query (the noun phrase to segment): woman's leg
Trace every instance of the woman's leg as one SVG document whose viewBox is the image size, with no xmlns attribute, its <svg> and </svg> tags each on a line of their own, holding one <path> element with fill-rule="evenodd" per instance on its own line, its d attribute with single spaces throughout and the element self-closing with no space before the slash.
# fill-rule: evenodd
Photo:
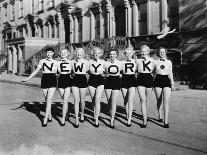
<svg viewBox="0 0 207 155">
<path fill-rule="evenodd" d="M 87 88 L 79 88 L 80 96 L 81 110 L 81 118 L 82 122 L 84 119 L 84 115 L 85 103 L 85 99 Z"/>
<path fill-rule="evenodd" d="M 117 98 L 119 94 L 119 90 L 112 90 L 111 97 L 111 126 L 114 126 L 114 119 L 116 111 L 116 108 Z"/>
<path fill-rule="evenodd" d="M 128 90 L 125 88 L 121 88 L 121 90 L 124 100 L 124 105 L 126 110 L 126 114 L 127 120 L 129 116 L 128 111 L 129 111 L 128 106 Z"/>
<path fill-rule="evenodd" d="M 164 117 L 164 123 L 167 124 L 168 124 L 168 120 L 169 108 L 169 102 L 171 94 L 171 88 L 167 87 L 166 87 L 164 88 L 163 89 L 163 103 Z"/>
<path fill-rule="evenodd" d="M 80 99 L 79 92 L 79 88 L 77 87 L 71 87 L 72 92 L 74 97 L 74 107 L 75 111 L 76 123 L 74 124 L 78 125 L 79 123 L 78 115 L 79 113 L 79 103 Z"/>
<path fill-rule="evenodd" d="M 146 104 L 147 104 L 146 101 L 146 95 L 145 90 L 146 88 L 142 86 L 138 86 L 137 88 L 140 99 L 141 106 L 141 110 L 143 117 L 143 124 L 146 125 L 147 123 L 147 117 Z"/>
<path fill-rule="evenodd" d="M 95 109 L 95 96 L 96 88 L 92 87 L 93 86 L 88 86 L 89 92 L 91 97 L 92 103 L 94 110 L 93 108 L 94 114 L 94 120 L 95 118 L 95 112 L 96 114 Z"/>
<path fill-rule="evenodd" d="M 108 104 L 109 110 L 110 114 L 111 112 L 111 97 L 112 89 L 105 89 L 105 92 Z"/>
<path fill-rule="evenodd" d="M 151 98 L 152 92 L 152 88 L 147 88 L 145 89 L 146 97 L 146 110 L 147 112 L 148 108 Z"/>
<path fill-rule="evenodd" d="M 66 115 L 68 110 L 68 99 L 70 95 L 70 87 L 67 87 L 67 89 L 66 87 L 64 91 L 63 102 L 62 116 L 62 120 L 61 123 L 64 124 L 65 122 Z"/>
<path fill-rule="evenodd" d="M 162 88 L 158 87 L 155 87 L 154 89 L 157 101 L 157 105 L 158 115 L 158 121 L 162 121 L 162 113 L 161 109 L 162 101 L 162 96 L 163 92 L 162 94 Z"/>
<path fill-rule="evenodd" d="M 45 100 L 46 103 L 47 100 L 48 88 L 44 89 L 42 89 Z M 51 110 L 50 109 L 49 116 L 49 120 L 52 120 Z"/>
<path fill-rule="evenodd" d="M 95 99 L 95 124 L 98 125 L 98 120 L 100 112 L 101 107 L 100 106 L 101 99 L 104 89 L 104 85 L 101 85 L 96 88 Z"/>
<path fill-rule="evenodd" d="M 49 88 L 48 90 L 46 102 L 46 113 L 44 121 L 44 124 L 47 124 L 47 121 L 51 111 L 52 98 L 54 94 L 56 88 L 54 86 L 53 88 Z"/>
<path fill-rule="evenodd" d="M 132 87 L 128 89 L 128 120 L 127 124 L 130 125 L 131 123 L 133 108 L 133 104 L 135 91 L 135 87 Z"/>
</svg>

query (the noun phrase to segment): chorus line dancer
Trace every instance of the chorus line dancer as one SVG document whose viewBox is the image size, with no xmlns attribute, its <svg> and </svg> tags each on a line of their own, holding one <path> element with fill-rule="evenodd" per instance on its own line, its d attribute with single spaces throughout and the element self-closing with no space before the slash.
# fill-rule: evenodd
<svg viewBox="0 0 207 155">
<path fill-rule="evenodd" d="M 111 107 L 111 117 L 110 126 L 111 128 L 115 128 L 114 123 L 114 119 L 116 111 L 116 106 L 119 93 L 121 85 L 120 80 L 121 75 L 122 65 L 121 61 L 117 60 L 118 52 L 119 51 L 113 50 L 109 52 L 109 59 L 105 64 L 106 74 L 107 76 L 104 87 L 106 94 L 107 100 Z"/>
<path fill-rule="evenodd" d="M 105 69 L 104 67 L 105 61 L 102 59 L 99 58 L 103 55 L 103 50 L 97 47 L 94 47 L 91 52 L 93 56 L 93 57 L 89 62 L 89 73 L 90 75 L 88 83 L 89 87 L 88 85 L 89 90 L 92 100 L 93 103 L 94 101 L 94 125 L 95 127 L 99 127 L 99 122 L 98 117 L 99 119 L 100 110 L 101 106 L 100 105 L 101 97 L 103 93 L 104 89 L 104 78 L 103 73 L 104 75 Z"/>
<path fill-rule="evenodd" d="M 83 49 L 84 48 L 77 48 L 75 54 L 76 56 L 75 60 L 72 60 L 72 70 L 74 74 L 74 76 L 72 82 L 72 87 L 71 87 L 74 98 L 74 106 L 76 119 L 75 128 L 78 128 L 79 126 L 79 121 L 78 117 L 79 113 L 79 100 L 81 105 L 81 109 L 80 122 L 83 123 L 84 121 L 84 116 L 85 102 L 85 98 L 88 85 L 86 75 L 89 69 L 89 63 L 85 58 L 84 60 L 85 52 Z"/>
<path fill-rule="evenodd" d="M 65 126 L 65 122 L 66 116 L 68 109 L 68 97 L 69 99 L 71 89 L 72 81 L 71 77 L 72 63 L 68 58 L 69 53 L 67 49 L 63 49 L 60 51 L 60 55 L 61 59 L 62 60 L 58 61 L 58 71 L 59 75 L 58 80 L 58 85 L 59 91 L 63 101 L 62 115 L 61 124 L 59 125 L 64 126 Z"/>
<path fill-rule="evenodd" d="M 52 120 L 51 110 L 52 98 L 54 94 L 57 84 L 57 80 L 56 76 L 58 65 L 57 61 L 53 59 L 54 51 L 54 49 L 52 48 L 47 48 L 46 51 L 46 58 L 40 60 L 38 65 L 34 72 L 27 78 L 22 81 L 25 82 L 29 80 L 33 77 L 42 69 L 43 75 L 41 79 L 41 86 L 46 102 L 46 113 L 42 126 L 45 127 L 47 126 L 48 118 L 50 123 Z"/>
<path fill-rule="evenodd" d="M 137 59 L 137 68 L 138 72 L 137 81 L 137 90 L 140 98 L 142 115 L 143 115 L 143 123 L 142 127 L 145 128 L 146 128 L 147 124 L 147 109 L 151 96 L 153 85 L 153 77 L 152 73 L 154 69 L 154 59 L 149 56 L 150 50 L 150 48 L 146 45 L 142 45 L 140 48 L 140 52 L 141 58 Z"/>
<path fill-rule="evenodd" d="M 169 128 L 168 116 L 169 114 L 169 102 L 171 94 L 171 88 L 173 91 L 174 85 L 173 75 L 172 68 L 172 63 L 171 61 L 167 59 L 167 50 L 163 47 L 161 47 L 158 51 L 158 53 L 159 59 L 155 61 L 155 73 L 156 75 L 154 83 L 154 87 L 155 93 L 157 100 L 158 119 L 159 122 L 163 122 L 163 119 L 161 109 L 162 102 L 163 102 L 164 120 L 164 126 L 165 128 Z"/>
<path fill-rule="evenodd" d="M 127 120 L 127 127 L 130 127 L 131 125 L 132 116 L 133 108 L 133 102 L 135 91 L 136 83 L 136 79 L 135 75 L 136 71 L 136 62 L 132 57 L 134 53 L 133 49 L 129 48 L 128 48 L 124 50 L 125 58 L 126 59 L 122 61 L 123 69 L 122 71 L 123 75 L 121 79 L 121 86 L 122 94 L 124 98 L 124 104 L 126 108 Z"/>
</svg>

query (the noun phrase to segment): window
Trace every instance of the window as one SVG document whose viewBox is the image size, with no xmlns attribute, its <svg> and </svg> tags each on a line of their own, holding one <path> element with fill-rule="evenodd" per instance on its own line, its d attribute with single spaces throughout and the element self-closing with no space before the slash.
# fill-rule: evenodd
<svg viewBox="0 0 207 155">
<path fill-rule="evenodd" d="M 95 38 L 98 39 L 100 38 L 100 14 L 96 14 L 95 17 Z"/>
<path fill-rule="evenodd" d="M 12 33 L 10 32 L 11 33 L 7 33 L 7 37 L 8 41 L 10 39 L 12 39 Z"/>
<path fill-rule="evenodd" d="M 82 18 L 79 18 L 78 21 L 78 34 L 79 42 L 83 41 L 82 40 Z"/>
<path fill-rule="evenodd" d="M 14 4 L 16 3 L 12 3 L 11 6 L 11 20 L 15 20 L 15 5 Z"/>
<path fill-rule="evenodd" d="M 35 12 L 35 7 L 34 0 L 32 0 L 32 14 L 36 13 Z"/>
<path fill-rule="evenodd" d="M 147 33 L 147 3 L 142 3 L 141 5 L 140 3 L 139 10 L 140 10 L 139 13 L 140 13 L 139 16 L 139 23 L 140 31 L 140 35 L 146 35 Z"/>
<path fill-rule="evenodd" d="M 19 9 L 20 13 L 19 11 L 19 17 L 23 17 L 23 0 L 19 0 Z"/>
<path fill-rule="evenodd" d="M 22 38 L 23 36 L 23 28 L 19 29 L 19 38 Z"/>
<path fill-rule="evenodd" d="M 40 28 L 41 34 L 42 39 L 43 37 L 44 31 L 43 30 L 43 26 L 41 24 Z"/>
<path fill-rule="evenodd" d="M 179 28 L 179 12 L 178 8 L 179 8 L 178 0 L 173 0 L 175 1 L 170 1 L 169 3 L 168 10 L 169 24 L 170 27 L 172 28 L 176 28 L 177 31 Z"/>
<path fill-rule="evenodd" d="M 59 24 L 56 24 L 56 28 L 57 32 L 56 31 L 57 36 L 55 37 L 59 38 Z"/>
<path fill-rule="evenodd" d="M 39 0 L 39 1 L 38 3 L 39 7 L 38 11 L 41 12 L 44 10 L 44 1 L 43 0 Z"/>
<path fill-rule="evenodd" d="M 54 38 L 55 38 L 55 27 L 54 23 L 51 23 L 51 37 Z"/>
</svg>

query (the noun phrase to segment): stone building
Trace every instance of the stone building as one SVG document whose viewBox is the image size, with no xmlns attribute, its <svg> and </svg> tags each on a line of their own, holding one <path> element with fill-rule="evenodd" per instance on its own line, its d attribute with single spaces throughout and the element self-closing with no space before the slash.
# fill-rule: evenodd
<svg viewBox="0 0 207 155">
<path fill-rule="evenodd" d="M 25 62 L 36 53 L 42 50 L 48 45 L 53 45 L 69 43 L 74 44 L 85 44 L 94 40 L 110 38 L 116 36 L 120 36 L 128 38 L 137 50 L 142 43 L 148 43 L 152 48 L 156 48 L 164 43 L 169 48 L 173 48 L 183 52 L 183 67 L 187 75 L 192 79 L 199 79 L 197 75 L 205 79 L 206 75 L 206 68 L 204 67 L 191 76 L 192 73 L 191 68 L 195 69 L 199 66 L 207 66 L 204 59 L 206 50 L 205 42 L 206 38 L 206 13 L 207 4 L 205 0 L 144 0 L 0 0 L 0 49 L 1 53 L 6 53 L 6 57 L 0 57 L 2 66 L 6 61 L 8 73 L 19 74 L 25 72 Z M 168 35 L 164 40 L 157 40 L 156 37 L 167 23 L 171 29 L 176 28 L 176 33 Z M 201 52 L 200 54 L 195 52 Z"/>
<path fill-rule="evenodd" d="M 177 20 L 175 16 L 170 17 L 168 13 L 169 8 L 177 7 L 176 0 L 170 1 L 169 5 L 166 0 L 89 0 L 0 0 L 0 14 L 1 12 L 0 25 L 1 36 L 0 43 L 0 49 L 7 52 L 7 64 L 8 72 L 15 74 L 24 72 L 24 62 L 35 53 L 47 45 L 55 45 L 59 43 L 80 43 L 89 42 L 95 39 L 99 39 L 108 38 L 114 36 L 120 36 L 129 37 L 143 35 L 152 35 L 160 32 L 162 28 L 162 23 L 165 21 L 175 24 Z"/>
</svg>

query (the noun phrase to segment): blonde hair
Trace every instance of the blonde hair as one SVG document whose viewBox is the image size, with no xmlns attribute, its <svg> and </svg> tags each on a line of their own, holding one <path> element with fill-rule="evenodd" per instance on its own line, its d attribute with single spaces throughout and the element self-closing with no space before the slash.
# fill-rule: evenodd
<svg viewBox="0 0 207 155">
<path fill-rule="evenodd" d="M 144 48 L 146 48 L 149 53 L 150 51 L 150 50 L 149 46 L 145 45 L 143 45 L 140 47 L 140 51 Z"/>
<path fill-rule="evenodd" d="M 124 54 L 126 54 L 126 51 L 132 51 L 133 55 L 135 52 L 132 47 L 128 47 L 124 50 Z"/>
<path fill-rule="evenodd" d="M 83 48 L 76 48 L 75 52 L 74 52 L 76 56 L 77 54 L 77 52 L 80 51 L 84 54 L 82 55 L 85 55 L 85 52 Z"/>
<path fill-rule="evenodd" d="M 95 51 L 100 51 L 101 53 L 101 57 L 103 54 L 103 50 L 102 49 L 98 47 L 94 47 L 91 51 L 91 54 L 94 55 Z"/>
</svg>

